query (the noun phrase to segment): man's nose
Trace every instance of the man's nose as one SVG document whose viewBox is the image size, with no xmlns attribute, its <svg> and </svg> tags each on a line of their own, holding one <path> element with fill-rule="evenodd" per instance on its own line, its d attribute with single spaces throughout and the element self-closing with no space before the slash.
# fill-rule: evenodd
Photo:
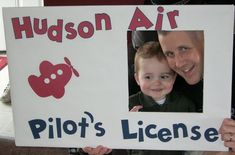
<svg viewBox="0 0 235 155">
<path fill-rule="evenodd" d="M 182 67 L 184 64 L 184 59 L 182 55 L 180 54 L 176 54 L 175 57 L 175 66 L 178 68 Z"/>
</svg>

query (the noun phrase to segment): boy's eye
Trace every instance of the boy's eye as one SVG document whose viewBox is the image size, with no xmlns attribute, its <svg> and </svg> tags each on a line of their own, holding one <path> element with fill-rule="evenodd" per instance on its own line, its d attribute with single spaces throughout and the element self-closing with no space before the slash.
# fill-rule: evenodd
<svg viewBox="0 0 235 155">
<path fill-rule="evenodd" d="M 171 75 L 162 75 L 161 74 L 160 79 L 165 80 L 171 79 Z"/>
<path fill-rule="evenodd" d="M 152 77 L 148 76 L 143 77 L 146 79 L 150 79 Z"/>
</svg>

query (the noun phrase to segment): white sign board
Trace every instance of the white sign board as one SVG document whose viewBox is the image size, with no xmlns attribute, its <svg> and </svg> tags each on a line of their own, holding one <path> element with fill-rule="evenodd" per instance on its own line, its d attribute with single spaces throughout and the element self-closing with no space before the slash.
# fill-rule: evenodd
<svg viewBox="0 0 235 155">
<path fill-rule="evenodd" d="M 103 6 L 26 8 L 4 8 L 3 13 L 7 47 L 14 119 L 16 145 L 21 146 L 81 147 L 102 145 L 111 148 L 142 149 L 203 150 L 226 150 L 220 138 L 218 131 L 223 119 L 230 116 L 231 96 L 233 22 L 234 6 L 173 6 Z M 205 42 L 204 69 L 204 82 L 203 113 L 146 112 L 129 112 L 128 105 L 128 69 L 127 46 L 127 31 L 144 30 L 148 31 L 157 29 L 177 31 L 178 30 L 203 30 Z"/>
</svg>

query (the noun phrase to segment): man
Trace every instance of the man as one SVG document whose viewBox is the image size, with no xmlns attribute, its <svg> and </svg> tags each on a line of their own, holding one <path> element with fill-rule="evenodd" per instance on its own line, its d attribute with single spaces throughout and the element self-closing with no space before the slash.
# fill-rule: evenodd
<svg viewBox="0 0 235 155">
<path fill-rule="evenodd" d="M 179 75 L 175 87 L 177 90 L 182 92 L 192 100 L 196 105 L 197 112 L 203 112 L 202 100 L 203 102 L 203 80 L 202 82 L 203 77 L 204 55 L 204 36 L 203 31 L 159 31 L 158 36 L 159 42 L 166 57 L 170 67 L 172 69 Z"/>
<path fill-rule="evenodd" d="M 158 38 L 165 56 L 166 56 L 170 67 L 182 77 L 189 85 L 193 86 L 198 84 L 202 82 L 203 76 L 203 65 L 204 67 L 203 54 L 204 44 L 203 33 L 200 31 L 159 31 Z M 230 147 L 235 152 L 235 121 L 231 119 L 224 119 L 224 120 L 219 131 L 226 147 Z"/>
</svg>

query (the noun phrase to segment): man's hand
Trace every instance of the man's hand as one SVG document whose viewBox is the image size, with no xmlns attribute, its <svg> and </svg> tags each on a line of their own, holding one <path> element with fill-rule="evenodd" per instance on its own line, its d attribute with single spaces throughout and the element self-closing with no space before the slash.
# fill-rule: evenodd
<svg viewBox="0 0 235 155">
<path fill-rule="evenodd" d="M 235 121 L 229 118 L 225 118 L 227 119 L 224 119 L 222 124 L 219 130 L 219 132 L 221 135 L 222 140 L 224 141 L 224 145 L 227 147 L 231 148 L 232 151 L 235 151 Z"/>
</svg>

